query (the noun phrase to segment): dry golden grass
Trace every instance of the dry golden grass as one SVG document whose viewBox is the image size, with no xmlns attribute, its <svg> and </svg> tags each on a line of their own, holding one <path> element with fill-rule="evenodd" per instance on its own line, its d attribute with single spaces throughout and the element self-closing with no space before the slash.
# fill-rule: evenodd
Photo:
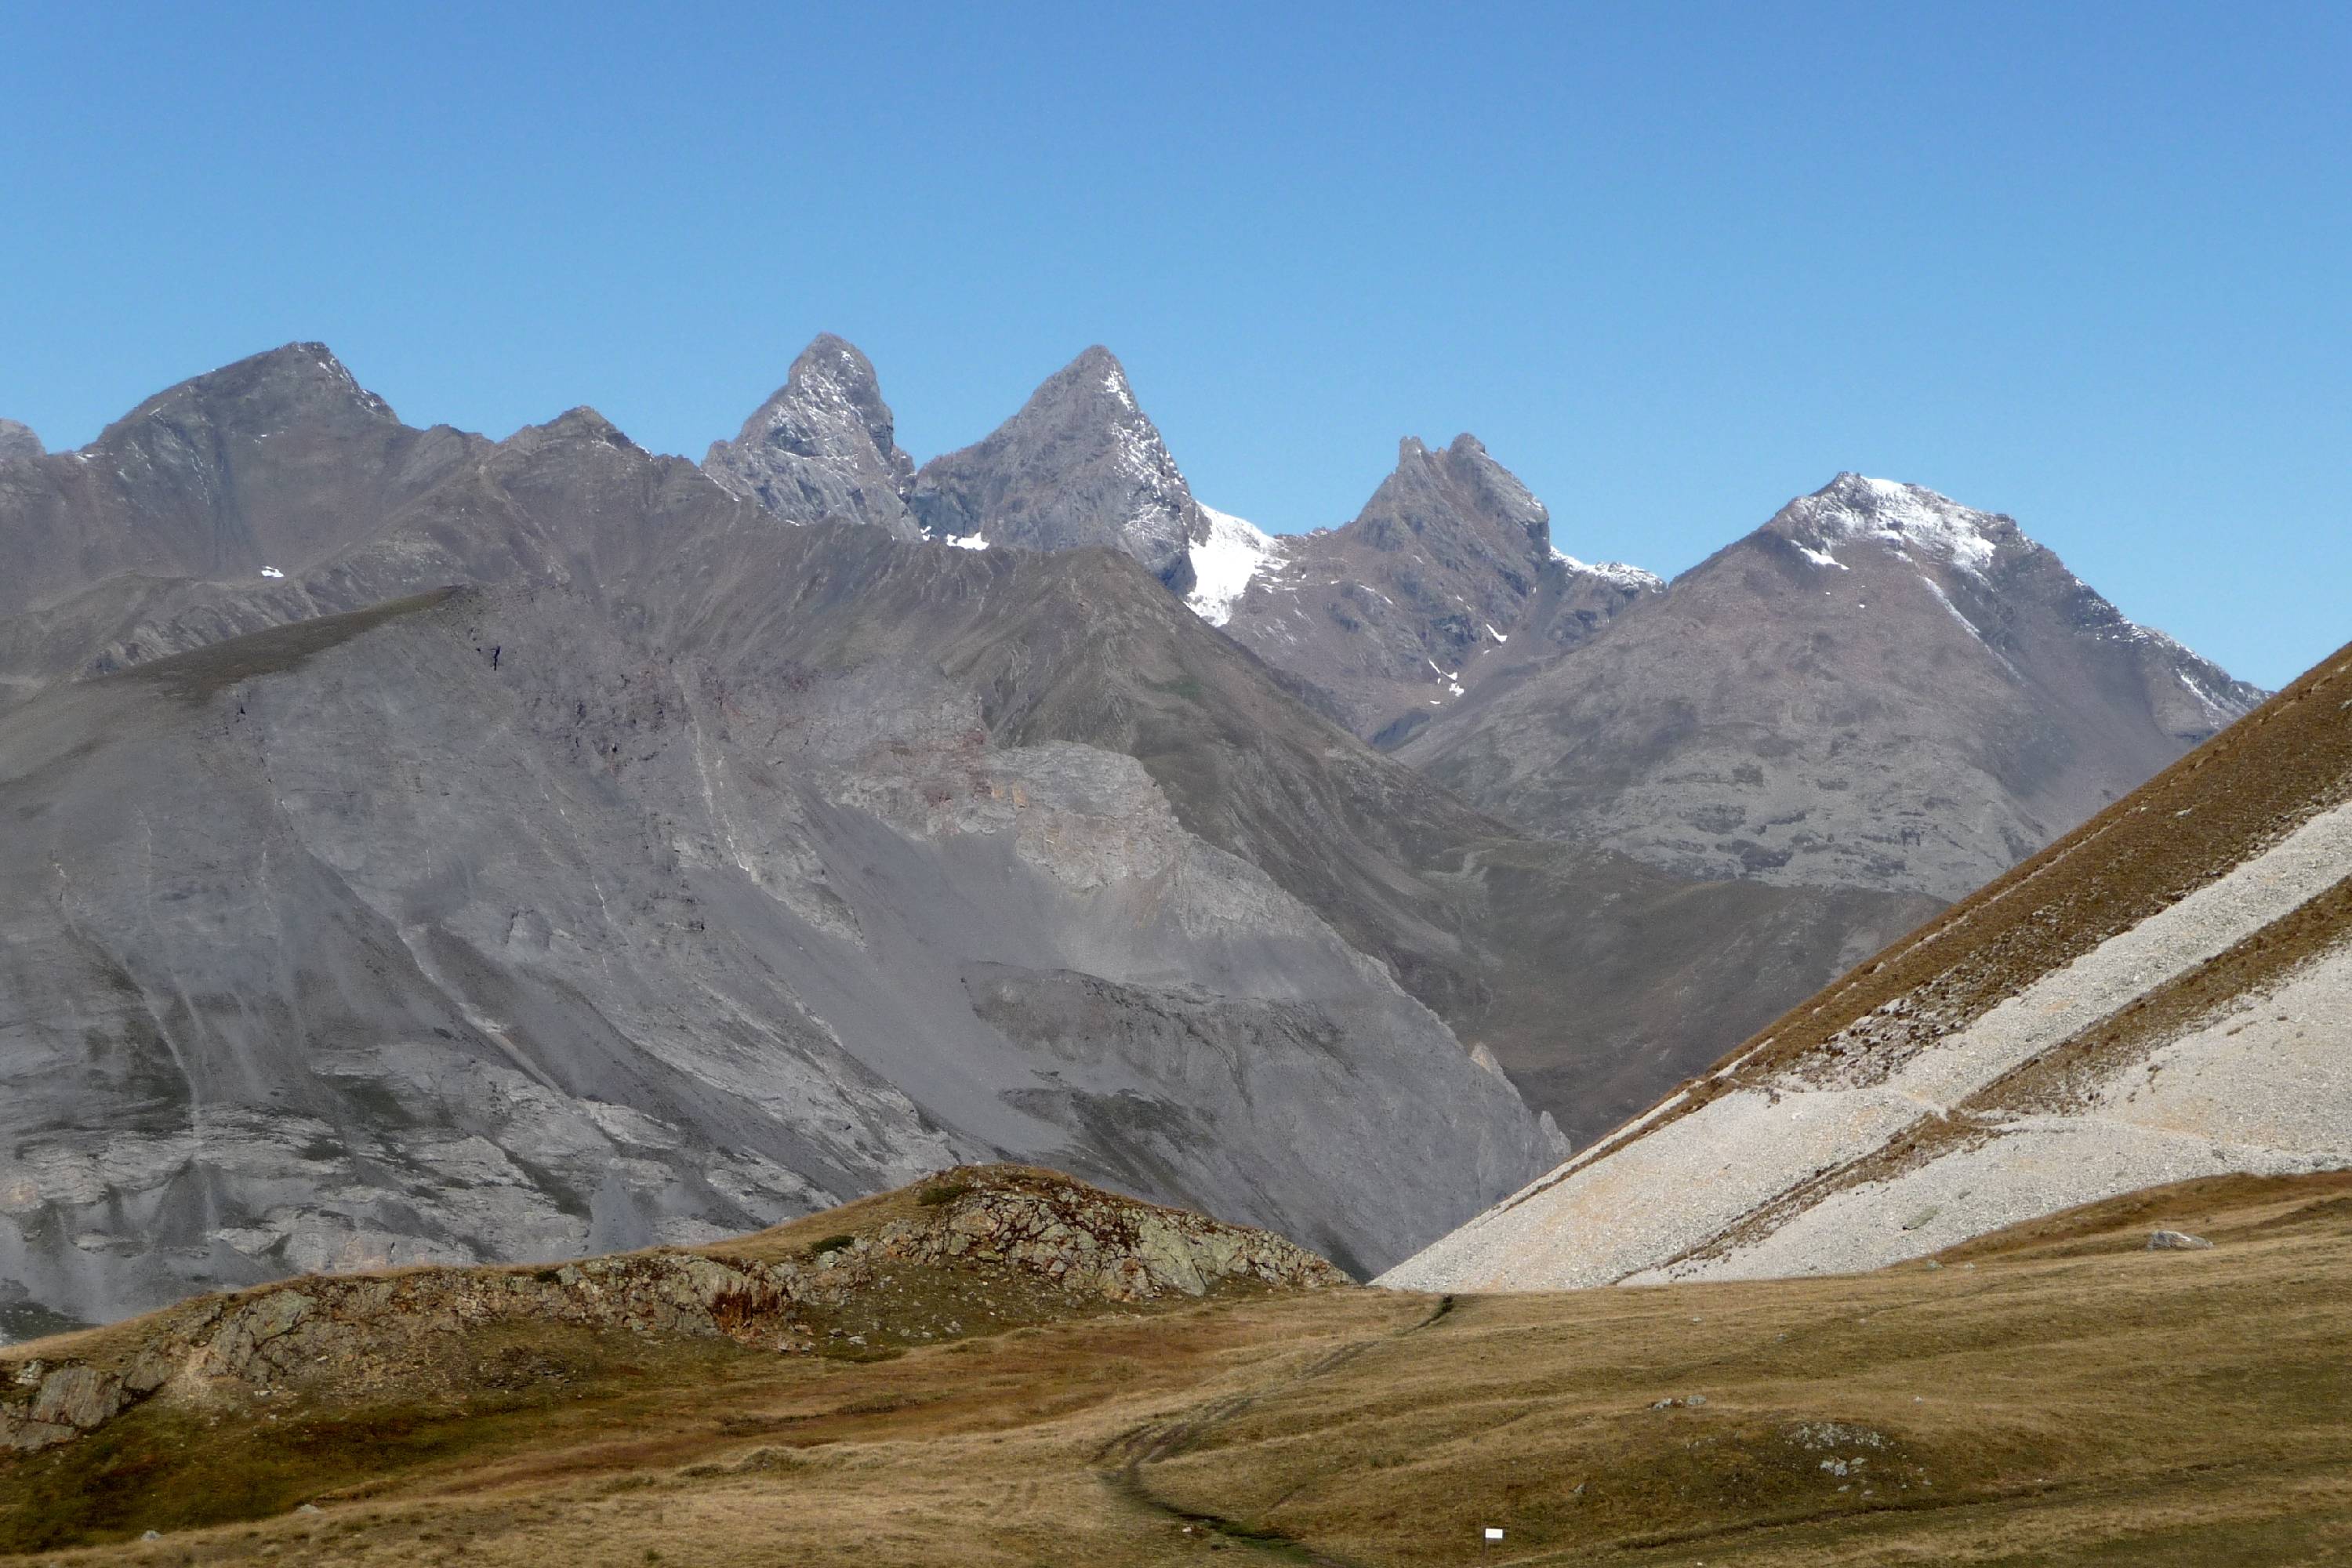
<svg viewBox="0 0 2352 1568">
<path fill-rule="evenodd" d="M 73 1498 L 103 1545 L 38 1552 L 37 1563 L 793 1565 L 1028 1567 L 1260 1561 L 1412 1565 L 1481 1562 L 1480 1525 L 1510 1532 L 1486 1562 L 1507 1563 L 2285 1563 L 2352 1559 L 2352 1178 L 2209 1182 L 2053 1218 L 1921 1265 L 1864 1278 L 1457 1300 L 1355 1290 L 1091 1317 L 855 1363 L 575 1331 L 450 1347 L 457 1376 L 412 1407 L 342 1408 L 324 1384 L 275 1413 L 142 1406 L 89 1438 L 0 1468 L 0 1531 Z M 154 1510 L 259 1471 L 310 1489 L 276 1492 L 265 1517 L 136 1541 Z M 2147 1254 L 2139 1246 L 2159 1222 L 2212 1237 L 2213 1251 Z"/>
</svg>

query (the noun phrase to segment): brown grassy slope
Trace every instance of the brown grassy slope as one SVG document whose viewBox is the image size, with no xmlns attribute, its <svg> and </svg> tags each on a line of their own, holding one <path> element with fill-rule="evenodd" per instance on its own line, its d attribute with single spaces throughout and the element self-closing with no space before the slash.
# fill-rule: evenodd
<svg viewBox="0 0 2352 1568">
<path fill-rule="evenodd" d="M 0 1508 L 14 1521 L 42 1498 L 100 1499 L 113 1541 L 92 1550 L 40 1552 L 38 1563 L 610 1564 L 1098 1565 L 1313 1561 L 1402 1568 L 1477 1561 L 1480 1525 L 1510 1532 L 1492 1563 L 2297 1563 L 2352 1552 L 2352 1177 L 2203 1182 L 2050 1218 L 1923 1265 L 1858 1278 L 1459 1299 L 1352 1290 L 1103 1314 L 859 1363 L 619 1335 L 453 1336 L 447 1377 L 423 1397 L 345 1409 L 325 1390 L 300 1409 L 226 1400 L 123 1436 L 109 1467 L 62 1475 L 64 1449 L 0 1467 Z M 171 1468 L 194 1452 L 215 1490 L 300 1479 L 268 1517 L 137 1542 Z M 2147 1254 L 2140 1245 L 2157 1223 L 2209 1236 L 2213 1251 Z"/>
<path fill-rule="evenodd" d="M 2066 963 L 2219 877 L 2352 795 L 2352 645 L 2324 660 L 2252 713 L 2110 807 L 1787 1013 L 1680 1090 L 1671 1116 L 1683 1115 L 1733 1088 L 1762 1081 L 1796 1062 L 1884 1005 L 1901 997 L 1938 1016 L 1943 1031 L 1957 1030 L 2032 979 Z"/>
</svg>

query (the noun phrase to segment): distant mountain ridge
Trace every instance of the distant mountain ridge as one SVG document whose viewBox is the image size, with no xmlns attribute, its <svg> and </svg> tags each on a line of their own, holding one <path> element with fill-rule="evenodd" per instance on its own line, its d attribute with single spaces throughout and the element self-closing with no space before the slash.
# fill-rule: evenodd
<svg viewBox="0 0 2352 1568">
<path fill-rule="evenodd" d="M 2006 516 L 1979 512 L 1924 489 L 1846 473 L 1690 571 L 1562 658 L 1432 720 L 1397 754 L 1500 816 L 1539 832 L 1604 844 L 1686 875 L 1899 889 L 1954 899 L 2007 868 L 2249 710 L 2263 695 L 2160 635 L 2132 624 Z"/>
<path fill-rule="evenodd" d="M 781 529 L 682 460 L 650 455 L 579 410 L 489 447 L 336 557 L 214 601 L 245 635 L 207 637 L 184 619 L 152 637 L 193 645 L 103 678 L 54 682 L 0 718 L 0 795 L 11 815 L 0 1032 L 0 1273 L 49 1311 L 100 1318 L 198 1288 L 334 1265 L 550 1256 L 591 1239 L 634 1247 L 785 1215 L 990 1150 L 1054 1157 L 1128 1186 L 1249 1214 L 1370 1270 L 1535 1169 L 1560 1146 L 1513 1089 L 1359 947 L 1401 921 L 1349 889 L 1383 882 L 1378 836 L 1461 807 L 1309 715 L 1130 561 L 1108 552 L 959 552 L 837 524 Z M 317 617 L 321 597 L 383 592 L 418 574 L 486 582 Z M 1423 798 L 1390 828 L 1348 793 Z"/>
</svg>

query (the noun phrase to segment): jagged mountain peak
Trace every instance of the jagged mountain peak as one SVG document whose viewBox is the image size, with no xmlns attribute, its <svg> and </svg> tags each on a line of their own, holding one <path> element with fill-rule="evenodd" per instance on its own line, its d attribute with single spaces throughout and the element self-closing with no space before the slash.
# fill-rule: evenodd
<svg viewBox="0 0 2352 1568">
<path fill-rule="evenodd" d="M 793 363 L 785 384 L 746 420 L 738 440 L 763 438 L 811 456 L 820 455 L 809 425 L 825 412 L 845 409 L 853 413 L 877 449 L 895 451 L 895 418 L 880 392 L 878 377 L 870 360 L 856 346 L 832 333 L 819 333 Z"/>
<path fill-rule="evenodd" d="M 910 505 L 924 531 L 936 538 L 975 539 L 1035 551 L 1105 544 L 1134 556 L 1180 594 L 1196 584 L 1188 546 L 1207 537 L 1209 525 L 1156 426 L 1142 411 L 1121 363 L 1106 347 L 1092 345 L 1041 384 L 1015 415 L 980 443 L 928 462 L 916 476 Z"/>
<path fill-rule="evenodd" d="M 713 442 L 701 466 L 713 480 L 789 523 L 844 521 L 881 526 L 897 537 L 912 538 L 918 531 L 905 502 L 914 474 L 913 461 L 895 442 L 895 416 L 883 396 L 871 360 L 847 341 L 829 332 L 818 334 L 795 360 L 784 384 L 747 418 L 734 440 Z"/>
<path fill-rule="evenodd" d="M 1496 669 L 1526 668 L 1587 637 L 1624 607 L 1661 585 L 1653 574 L 1620 565 L 1590 566 L 1553 548 L 1548 508 L 1474 436 L 1465 431 L 1441 447 L 1411 435 L 1400 438 L 1397 461 L 1354 521 L 1340 528 L 1275 542 L 1248 530 L 1223 527 L 1194 549 L 1196 566 L 1216 591 L 1195 595 L 1196 608 L 1262 656 L 1304 680 L 1334 716 L 1379 745 L 1391 745 L 1475 690 Z"/>
<path fill-rule="evenodd" d="M 36 432 L 22 423 L 15 420 L 0 418 L 0 461 L 14 458 L 36 458 L 46 455 L 46 447 Z"/>
<path fill-rule="evenodd" d="M 1126 413 L 1140 414 L 1124 366 L 1111 351 L 1099 343 L 1089 346 L 1040 385 L 1030 400 L 1032 405 L 1072 395 L 1106 401 Z"/>
<path fill-rule="evenodd" d="M 1389 551 L 1419 550 L 1436 552 L 1445 564 L 1454 564 L 1465 550 L 1474 555 L 1492 553 L 1532 577 L 1550 554 L 1549 515 L 1543 503 L 1473 436 L 1464 432 L 1443 449 L 1433 449 L 1413 435 L 1401 438 L 1397 466 L 1349 527 L 1374 548 Z"/>
</svg>

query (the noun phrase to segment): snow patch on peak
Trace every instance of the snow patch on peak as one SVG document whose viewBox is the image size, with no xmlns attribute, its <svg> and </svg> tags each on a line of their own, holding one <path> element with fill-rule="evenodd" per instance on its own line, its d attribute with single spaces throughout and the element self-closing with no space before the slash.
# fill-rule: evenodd
<svg viewBox="0 0 2352 1568">
<path fill-rule="evenodd" d="M 1189 546 L 1196 585 L 1186 597 L 1187 605 L 1213 626 L 1225 626 L 1253 581 L 1282 557 L 1282 546 L 1272 537 L 1244 520 L 1203 505 L 1199 509 L 1207 524 L 1207 536 Z"/>
<path fill-rule="evenodd" d="M 968 536 L 947 536 L 942 541 L 948 547 L 970 550 L 984 550 L 989 547 L 989 542 L 982 534 L 975 533 Z"/>
<path fill-rule="evenodd" d="M 1926 553 L 1980 580 L 1997 554 L 1996 517 L 1962 505 L 1925 487 L 1843 472 L 1822 491 L 1791 503 L 1792 542 L 1819 563 L 1831 544 L 1839 540 L 1871 539 Z"/>
<path fill-rule="evenodd" d="M 1655 574 L 1624 563 L 1585 563 L 1553 546 L 1550 557 L 1576 574 L 1596 576 L 1613 586 L 1631 591 L 1643 592 L 1656 590 L 1664 587 L 1664 579 Z"/>
</svg>

